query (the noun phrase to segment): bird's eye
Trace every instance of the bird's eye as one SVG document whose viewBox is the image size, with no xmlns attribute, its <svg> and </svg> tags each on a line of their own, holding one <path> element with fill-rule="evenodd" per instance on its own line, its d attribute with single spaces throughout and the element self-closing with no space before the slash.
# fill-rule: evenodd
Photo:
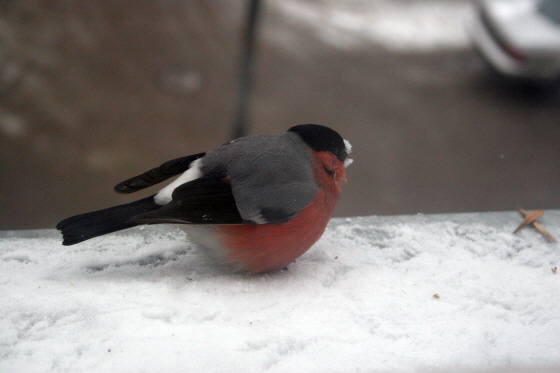
<svg viewBox="0 0 560 373">
<path fill-rule="evenodd" d="M 335 171 L 330 169 L 325 166 L 324 167 L 325 170 L 329 176 L 333 176 L 335 172 Z"/>
</svg>

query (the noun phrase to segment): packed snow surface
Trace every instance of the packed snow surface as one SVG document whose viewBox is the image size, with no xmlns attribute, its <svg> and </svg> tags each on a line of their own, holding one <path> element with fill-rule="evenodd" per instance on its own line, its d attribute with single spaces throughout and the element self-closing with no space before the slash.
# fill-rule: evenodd
<svg viewBox="0 0 560 373">
<path fill-rule="evenodd" d="M 429 0 L 411 2 L 407 1 L 374 1 L 370 0 L 332 1 L 271 0 L 267 6 L 285 16 L 291 21 L 292 26 L 305 27 L 325 42 L 339 48 L 348 49 L 367 46 L 374 43 L 393 51 L 409 51 L 418 52 L 445 49 L 461 49 L 471 45 L 464 25 L 474 15 L 473 1 L 451 1 Z M 274 39 L 285 37 L 285 33 L 275 29 L 268 37 Z"/>
<path fill-rule="evenodd" d="M 236 274 L 213 262 L 189 244 L 187 236 L 175 226 L 156 226 L 128 230 L 68 247 L 61 246 L 59 234 L 53 230 L 4 232 L 0 236 L 0 372 L 321 372 L 470 370 L 533 366 L 560 367 L 560 274 L 552 271 L 560 263 L 560 248 L 529 227 L 512 234 L 520 219 L 519 213 L 496 213 L 334 219 L 319 242 L 285 271 L 266 275 Z M 547 211 L 540 221 L 555 235 L 560 237 L 560 211 Z"/>
</svg>

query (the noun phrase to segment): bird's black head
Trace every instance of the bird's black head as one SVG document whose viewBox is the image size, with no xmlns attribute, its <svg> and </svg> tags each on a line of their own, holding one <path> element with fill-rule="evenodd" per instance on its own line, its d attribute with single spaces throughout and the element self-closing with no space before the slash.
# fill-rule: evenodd
<svg viewBox="0 0 560 373">
<path fill-rule="evenodd" d="M 296 132 L 314 151 L 326 151 L 330 152 L 338 158 L 341 162 L 345 162 L 348 158 L 348 154 L 344 140 L 337 132 L 330 128 L 325 126 L 314 124 L 304 124 L 295 126 L 289 129 L 288 132 Z"/>
</svg>

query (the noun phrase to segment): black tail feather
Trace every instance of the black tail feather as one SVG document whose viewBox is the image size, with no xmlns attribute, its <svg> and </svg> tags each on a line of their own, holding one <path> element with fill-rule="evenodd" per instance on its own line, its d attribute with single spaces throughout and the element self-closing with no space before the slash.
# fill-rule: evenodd
<svg viewBox="0 0 560 373">
<path fill-rule="evenodd" d="M 62 245 L 72 245 L 92 238 L 138 225 L 134 223 L 129 223 L 128 220 L 136 215 L 160 208 L 161 206 L 155 203 L 154 196 L 152 196 L 127 204 L 116 206 L 102 210 L 82 214 L 67 218 L 58 223 L 56 227 L 63 235 L 64 240 Z"/>
</svg>

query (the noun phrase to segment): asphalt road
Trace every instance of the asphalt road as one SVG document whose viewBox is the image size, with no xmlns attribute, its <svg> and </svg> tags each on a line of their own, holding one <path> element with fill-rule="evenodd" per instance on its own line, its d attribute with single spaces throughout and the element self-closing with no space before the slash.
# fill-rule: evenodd
<svg viewBox="0 0 560 373">
<path fill-rule="evenodd" d="M 278 133 L 297 123 L 320 123 L 334 127 L 355 146 L 345 191 L 336 216 L 375 215 L 513 210 L 519 205 L 529 210 L 560 208 L 560 96 L 557 92 L 510 84 L 494 77 L 470 47 L 426 52 L 394 52 L 375 44 L 353 49 L 336 48 L 274 11 L 264 18 L 263 35 L 289 29 L 289 38 L 279 45 L 267 37 L 260 38 L 254 91 L 252 96 L 250 133 Z M 72 78 L 68 78 L 68 65 L 47 69 L 34 60 L 26 65 L 35 75 L 4 90 L 0 107 L 1 136 L 0 163 L 0 229 L 50 228 L 66 216 L 131 200 L 114 194 L 110 188 L 118 182 L 172 158 L 209 149 L 226 141 L 234 114 L 236 46 L 228 44 L 238 23 L 226 24 L 217 35 L 216 46 L 203 39 L 191 44 L 206 50 L 186 70 L 179 64 L 179 80 L 167 79 L 163 88 L 148 75 L 152 66 L 174 66 L 173 54 L 189 56 L 189 51 L 168 49 L 155 38 L 142 40 L 142 31 L 150 30 L 152 13 L 146 13 L 146 22 L 129 23 L 131 38 L 139 37 L 148 47 L 125 54 L 134 41 L 115 45 L 100 62 L 78 48 L 64 47 L 58 56 L 71 56 Z M 25 62 L 42 51 L 24 54 L 14 47 L 9 51 Z M 161 47 L 148 58 L 138 58 L 154 44 Z M 122 67 L 110 69 L 98 67 L 92 62 Z M 49 87 L 48 94 L 32 95 L 43 87 Z M 219 21 L 206 15 L 205 21 Z M 117 40 L 119 35 L 103 33 Z"/>
</svg>

